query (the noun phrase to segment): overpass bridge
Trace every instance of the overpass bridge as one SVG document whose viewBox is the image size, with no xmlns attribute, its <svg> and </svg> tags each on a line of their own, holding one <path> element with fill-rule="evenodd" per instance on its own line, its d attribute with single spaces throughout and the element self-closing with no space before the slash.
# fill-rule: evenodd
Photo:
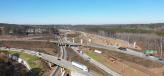
<svg viewBox="0 0 164 76">
<path fill-rule="evenodd" d="M 81 44 L 69 42 L 64 42 L 64 40 L 61 44 L 59 41 L 51 40 L 49 42 L 53 42 L 54 43 L 59 45 L 57 46 L 69 46 L 67 47 L 76 46 L 74 47 L 79 46 L 83 46 Z M 0 41 L 26 41 L 39 42 L 37 41 L 42 42 L 47 42 L 49 41 L 47 40 L 27 40 L 13 39 L 0 39 Z"/>
<path fill-rule="evenodd" d="M 32 55 L 39 57 L 44 60 L 50 63 L 52 63 L 64 68 L 65 68 L 71 71 L 71 72 L 75 72 L 81 75 L 78 76 L 93 76 L 92 73 L 88 72 L 86 72 L 74 66 L 73 66 L 71 62 L 64 59 L 59 58 L 54 56 L 43 53 L 38 52 L 30 50 L 20 49 L 14 48 L 12 49 L 4 47 L 0 47 L 0 50 L 4 51 L 2 50 L 7 51 L 11 51 L 22 52 Z"/>
<path fill-rule="evenodd" d="M 66 46 L 68 47 L 75 46 L 73 47 L 82 46 L 81 44 L 69 43 L 61 43 L 55 42 L 59 45 L 57 46 Z"/>
<path fill-rule="evenodd" d="M 59 66 L 70 70 L 70 71 L 77 72 L 85 76 L 94 76 L 88 72 L 86 72 L 74 66 L 73 66 L 71 62 L 64 59 L 60 59 L 57 57 L 50 55 L 42 53 L 41 54 L 40 52 L 39 57 L 51 63 L 55 64 Z"/>
</svg>

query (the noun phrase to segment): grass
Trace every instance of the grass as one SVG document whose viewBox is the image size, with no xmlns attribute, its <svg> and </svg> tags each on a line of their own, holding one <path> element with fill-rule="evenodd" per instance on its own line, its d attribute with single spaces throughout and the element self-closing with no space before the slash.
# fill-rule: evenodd
<svg viewBox="0 0 164 76">
<path fill-rule="evenodd" d="M 101 56 L 97 55 L 94 53 L 90 51 L 87 51 L 86 54 L 95 60 L 100 62 L 104 62 L 104 58 Z"/>
<path fill-rule="evenodd" d="M 38 57 L 34 56 L 21 52 L 10 51 L 9 53 L 12 54 L 19 54 L 19 57 L 25 60 L 26 61 L 27 61 L 31 68 L 40 68 L 42 66 L 36 62 L 40 60 Z"/>
<path fill-rule="evenodd" d="M 157 62 L 156 62 L 149 60 L 144 59 L 130 55 L 121 53 L 114 51 L 110 51 L 106 49 L 95 48 L 91 48 L 94 49 L 101 50 L 103 53 L 104 51 L 102 59 L 103 58 L 105 62 L 105 59 L 112 56 L 113 57 L 119 58 L 119 59 L 134 63 L 144 66 L 148 68 L 152 68 L 159 67 L 163 66 L 163 65 Z M 98 54 L 95 60 L 98 59 L 99 60 L 98 56 L 99 58 Z M 93 55 L 91 54 L 87 54 L 91 56 Z"/>
<path fill-rule="evenodd" d="M 22 52 L 10 51 L 1 51 L 7 54 L 15 55 L 18 56 L 26 61 L 27 61 L 27 62 L 31 68 L 35 73 L 36 74 L 37 72 L 37 75 L 34 76 L 41 76 L 42 75 L 41 70 L 43 71 L 44 67 L 42 65 L 40 58 L 35 56 L 30 55 Z"/>
<path fill-rule="evenodd" d="M 76 61 L 87 66 L 89 70 L 93 70 L 94 72 L 98 72 L 98 76 L 107 76 L 108 74 L 103 70 L 97 67 L 96 66 L 96 65 L 89 63 L 87 62 L 89 61 L 87 61 L 82 58 L 75 52 L 70 48 L 67 47 L 66 50 L 68 51 L 69 59 L 69 60 L 73 61 L 71 60 Z"/>
</svg>

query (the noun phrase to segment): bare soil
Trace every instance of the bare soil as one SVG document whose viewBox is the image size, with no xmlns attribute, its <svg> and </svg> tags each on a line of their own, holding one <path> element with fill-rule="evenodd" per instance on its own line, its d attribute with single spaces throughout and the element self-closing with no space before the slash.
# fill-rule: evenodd
<svg viewBox="0 0 164 76">
<path fill-rule="evenodd" d="M 38 51 L 53 55 L 56 55 L 57 54 L 59 49 L 57 45 L 57 44 L 52 43 L 48 42 L 44 42 L 34 41 L 36 42 L 28 41 L 3 41 L 2 43 L 4 44 L 2 45 L 10 48 L 17 48 L 26 49 Z"/>
<path fill-rule="evenodd" d="M 106 49 L 90 48 L 86 48 L 82 47 L 81 49 L 85 52 L 89 51 L 93 53 L 94 55 L 98 55 L 98 56 L 103 58 L 103 62 L 102 63 L 109 67 L 110 68 L 111 68 L 121 74 L 127 76 L 160 76 L 163 71 L 162 69 L 159 75 L 159 71 L 158 74 L 156 73 L 155 72 L 154 68 L 158 68 L 158 69 L 162 67 L 162 66 L 164 66 L 159 63 L 154 62 L 147 60 L 146 60 L 136 57 L 124 54 L 112 51 L 104 50 Z M 94 51 L 95 49 L 100 50 L 104 53 L 100 54 L 94 53 Z M 115 58 L 116 60 L 115 62 L 111 61 L 110 58 Z M 149 70 L 152 69 L 153 69 L 153 71 Z"/>
</svg>

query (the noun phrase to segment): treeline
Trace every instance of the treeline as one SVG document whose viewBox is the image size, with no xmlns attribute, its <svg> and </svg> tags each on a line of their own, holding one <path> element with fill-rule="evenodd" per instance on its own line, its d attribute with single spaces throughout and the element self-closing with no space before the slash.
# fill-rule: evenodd
<svg viewBox="0 0 164 76">
<path fill-rule="evenodd" d="M 129 42 L 132 43 L 136 42 L 138 46 L 139 45 L 143 50 L 151 49 L 154 50 L 158 50 L 159 55 L 162 55 L 164 58 L 164 52 L 161 53 L 161 51 L 164 51 L 163 48 L 164 50 L 164 24 L 160 23 L 161 24 L 132 24 L 124 25 L 126 24 L 122 25 L 101 25 L 103 26 L 93 25 L 77 26 L 73 29 L 77 30 L 86 31 L 84 32 L 92 33 L 103 36 L 110 37 L 117 39 L 121 39 Z"/>
<path fill-rule="evenodd" d="M 55 27 L 52 25 L 25 25 L 11 24 L 0 23 L 0 27 L 4 27 L 4 29 L 2 30 L 4 30 L 6 35 L 22 35 L 37 34 L 51 34 L 56 31 L 57 31 L 56 27 Z"/>
<path fill-rule="evenodd" d="M 53 30 L 55 29 L 53 28 L 59 29 L 63 29 L 76 30 L 89 32 L 96 33 L 94 32 L 99 33 L 97 32 L 102 31 L 112 33 L 124 33 L 122 32 L 127 33 L 148 33 L 148 34 L 150 33 L 155 34 L 160 36 L 164 36 L 164 23 L 148 24 L 114 24 L 98 25 L 74 25 L 62 24 L 64 25 L 60 24 L 57 25 L 53 24 L 42 25 L 26 24 L 22 25 L 24 24 L 19 25 L 17 24 L 12 24 L 0 23 L 0 27 L 5 27 L 6 33 L 7 34 L 12 33 L 10 32 L 14 32 L 16 34 L 27 34 L 27 30 L 28 32 L 30 28 L 35 28 L 35 29 L 39 28 L 44 32 L 42 33 L 47 33 Z M 43 31 L 44 30 L 42 29 L 46 30 L 47 31 Z"/>
<path fill-rule="evenodd" d="M 152 33 L 160 36 L 164 36 L 164 23 L 158 23 L 156 24 L 120 24 L 106 25 L 84 25 L 74 26 L 74 30 L 78 30 L 90 32 L 94 33 L 100 31 L 109 32 L 120 33 L 124 33 L 122 32 L 127 33 Z"/>
</svg>

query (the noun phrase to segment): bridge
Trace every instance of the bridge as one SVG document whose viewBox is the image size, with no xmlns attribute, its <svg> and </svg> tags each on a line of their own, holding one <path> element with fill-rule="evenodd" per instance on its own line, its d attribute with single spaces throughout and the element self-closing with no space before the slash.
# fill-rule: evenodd
<svg viewBox="0 0 164 76">
<path fill-rule="evenodd" d="M 68 47 L 75 46 L 83 46 L 81 44 L 69 42 L 65 42 L 61 43 L 57 41 L 53 40 L 49 41 L 50 42 L 54 42 L 53 43 L 58 44 L 58 46 L 70 46 Z M 19 39 L 12 39 L 14 40 L 10 39 L 0 39 L 0 41 L 31 41 L 36 42 L 34 41 L 38 42 L 36 41 L 43 42 L 48 42 L 48 41 L 49 40 L 27 40 L 21 39 L 23 40 Z"/>
<path fill-rule="evenodd" d="M 42 53 L 41 54 L 40 52 L 39 57 L 51 63 L 55 64 L 59 66 L 70 70 L 71 71 L 75 71 L 85 76 L 94 76 L 92 75 L 88 72 L 86 72 L 74 66 L 73 66 L 71 62 L 64 59 L 60 59 L 57 57 L 50 55 Z"/>
</svg>

